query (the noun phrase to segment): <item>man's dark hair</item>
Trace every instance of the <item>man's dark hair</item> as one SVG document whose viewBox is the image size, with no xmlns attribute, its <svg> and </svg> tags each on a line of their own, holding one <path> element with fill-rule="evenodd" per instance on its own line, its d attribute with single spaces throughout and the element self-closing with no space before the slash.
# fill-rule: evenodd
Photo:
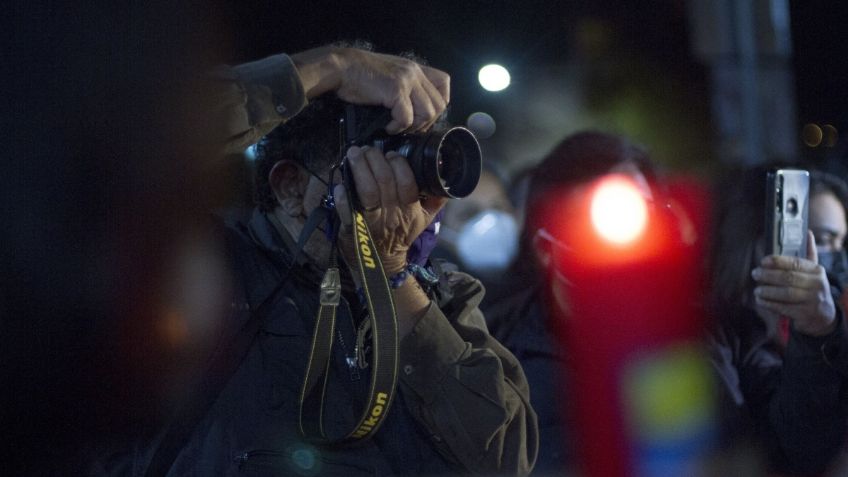
<svg viewBox="0 0 848 477">
<path fill-rule="evenodd" d="M 296 116 L 284 124 L 280 125 L 260 140 L 256 147 L 255 201 L 262 211 L 272 210 L 277 204 L 276 198 L 268 181 L 270 171 L 277 162 L 284 159 L 293 160 L 315 174 L 325 174 L 338 159 L 341 151 L 339 122 L 344 110 L 344 103 L 332 94 L 328 94 L 313 100 Z"/>
<path fill-rule="evenodd" d="M 750 270 L 758 265 L 765 253 L 766 179 L 768 172 L 776 167 L 773 163 L 750 167 L 732 167 L 717 178 L 713 186 L 712 240 L 709 264 L 711 279 L 711 304 L 715 316 L 723 320 L 726 313 L 729 322 L 735 319 L 735 314 L 729 311 L 746 304 L 756 284 L 750 275 Z"/>
</svg>

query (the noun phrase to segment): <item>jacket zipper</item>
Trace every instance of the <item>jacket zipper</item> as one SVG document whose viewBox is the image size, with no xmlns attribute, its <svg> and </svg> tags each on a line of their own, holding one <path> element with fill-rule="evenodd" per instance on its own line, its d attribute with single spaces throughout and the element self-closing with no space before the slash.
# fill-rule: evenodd
<svg viewBox="0 0 848 477">
<path fill-rule="evenodd" d="M 240 468 L 245 464 L 253 457 L 264 456 L 275 457 L 279 457 L 284 455 L 279 452 L 268 450 L 254 450 L 252 451 L 248 451 L 237 454 L 233 459 L 234 462 L 238 464 L 239 468 Z"/>
</svg>

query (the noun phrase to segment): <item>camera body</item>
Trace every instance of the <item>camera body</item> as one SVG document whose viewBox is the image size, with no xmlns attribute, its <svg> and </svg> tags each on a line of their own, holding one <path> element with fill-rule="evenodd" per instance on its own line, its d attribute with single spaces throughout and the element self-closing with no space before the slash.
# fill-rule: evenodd
<svg viewBox="0 0 848 477">
<path fill-rule="evenodd" d="M 391 119 L 389 110 L 382 107 L 361 106 L 349 104 L 345 108 L 344 117 L 340 118 L 344 149 L 355 145 L 376 147 L 383 151 L 395 151 L 406 158 L 412 170 L 421 194 L 457 198 L 465 197 L 473 191 L 479 180 L 482 168 L 482 154 L 476 137 L 467 129 L 460 127 L 450 127 L 445 129 L 417 134 L 404 134 L 390 135 L 385 132 L 385 127 Z"/>
<path fill-rule="evenodd" d="M 778 169 L 768 173 L 767 179 L 766 202 L 766 254 L 793 256 L 807 258 L 807 240 L 809 197 L 809 174 L 806 170 L 786 169 Z"/>
</svg>

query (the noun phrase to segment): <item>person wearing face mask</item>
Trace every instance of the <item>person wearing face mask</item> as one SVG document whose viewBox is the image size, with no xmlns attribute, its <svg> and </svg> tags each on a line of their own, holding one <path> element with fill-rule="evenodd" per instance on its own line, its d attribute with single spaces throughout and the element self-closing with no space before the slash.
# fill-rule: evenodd
<svg viewBox="0 0 848 477">
<path fill-rule="evenodd" d="M 825 268 L 832 286 L 836 288 L 843 308 L 848 304 L 844 291 L 848 282 L 848 259 L 846 259 L 845 240 L 848 233 L 848 223 L 846 223 L 846 209 L 848 209 L 848 185 L 838 177 L 831 174 L 819 171 L 811 171 L 810 185 L 809 227 L 813 234 L 818 254 L 818 262 Z"/>
<path fill-rule="evenodd" d="M 552 198 L 577 191 L 594 180 L 611 173 L 623 174 L 632 179 L 647 200 L 651 200 L 653 194 L 649 185 L 653 177 L 652 167 L 646 152 L 623 137 L 599 132 L 589 131 L 574 134 L 564 139 L 530 172 L 524 224 L 519 240 L 519 251 L 507 273 L 512 287 L 508 293 L 502 293 L 484 308 L 490 332 L 514 353 L 522 364 L 532 391 L 531 400 L 539 420 L 539 456 L 534 471 L 535 475 L 558 475 L 576 468 L 576 457 L 568 417 L 562 410 L 562 398 L 572 392 L 562 374 L 567 362 L 568 352 L 555 339 L 555 316 L 568 315 L 567 278 L 553 265 L 552 248 L 556 246 L 556 238 L 551 235 L 548 219 L 562 208 L 562 204 Z"/>
<path fill-rule="evenodd" d="M 490 163 L 484 163 L 479 183 L 470 195 L 460 200 L 451 201 L 445 206 L 438 233 L 439 241 L 431 256 L 457 265 L 462 270 L 473 274 L 483 283 L 487 290 L 486 298 L 498 294 L 499 289 L 503 286 L 504 272 L 511 263 L 517 252 L 519 231 L 514 208 L 507 195 L 505 182 L 496 166 Z M 484 305 L 488 301 L 484 297 Z"/>
<path fill-rule="evenodd" d="M 765 256 L 765 184 L 768 167 L 762 166 L 729 173 L 717 183 L 711 266 L 712 288 L 708 307 L 715 321 L 708 343 L 712 362 L 718 375 L 721 422 L 720 441 L 730 449 L 750 448 L 771 471 L 792 475 L 819 475 L 827 469 L 845 441 L 848 418 L 848 342 L 843 315 L 836 305 L 824 266 L 817 263 L 817 250 L 811 233 L 806 258 Z M 818 185 L 811 190 L 810 229 L 819 231 L 820 248 L 826 252 L 831 235 L 837 236 L 840 232 L 824 219 L 823 196 Z M 781 345 L 778 325 L 783 317 L 789 323 L 785 345 Z"/>
</svg>

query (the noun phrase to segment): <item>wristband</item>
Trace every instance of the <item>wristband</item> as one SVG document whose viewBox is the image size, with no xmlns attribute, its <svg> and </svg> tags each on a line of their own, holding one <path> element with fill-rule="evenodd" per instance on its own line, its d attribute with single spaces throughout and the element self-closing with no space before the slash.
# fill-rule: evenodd
<svg viewBox="0 0 848 477">
<path fill-rule="evenodd" d="M 423 287 L 428 288 L 439 282 L 438 281 L 438 277 L 433 272 L 415 262 L 409 263 L 398 273 L 388 278 L 391 289 L 398 289 L 406 280 L 409 275 L 413 275 Z"/>
<path fill-rule="evenodd" d="M 410 273 L 409 269 L 410 265 L 406 265 L 402 270 L 388 278 L 391 289 L 396 289 L 400 287 L 406 280 Z"/>
</svg>

